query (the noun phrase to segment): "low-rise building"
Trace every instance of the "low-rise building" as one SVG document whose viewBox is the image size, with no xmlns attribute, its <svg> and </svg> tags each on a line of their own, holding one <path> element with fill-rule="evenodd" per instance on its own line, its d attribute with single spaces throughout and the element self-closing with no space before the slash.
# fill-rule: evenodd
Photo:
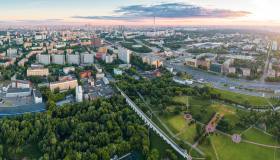
<svg viewBox="0 0 280 160">
<path fill-rule="evenodd" d="M 105 75 L 104 73 L 97 73 L 96 75 L 96 79 L 100 79 L 106 76 Z"/>
<path fill-rule="evenodd" d="M 65 67 L 64 66 L 63 71 L 65 74 L 69 74 L 70 72 L 74 72 L 75 71 L 75 67 Z"/>
<path fill-rule="evenodd" d="M 251 70 L 248 68 L 241 68 L 242 72 L 242 74 L 245 78 L 246 77 L 251 75 Z"/>
<path fill-rule="evenodd" d="M 235 74 L 236 72 L 236 68 L 234 67 L 229 67 L 228 69 L 228 73 L 232 73 Z"/>
<path fill-rule="evenodd" d="M 41 103 L 43 102 L 42 95 L 40 92 L 40 91 L 34 89 L 33 91 L 33 95 L 34 101 L 36 104 Z"/>
<path fill-rule="evenodd" d="M 67 90 L 76 88 L 78 85 L 78 83 L 76 79 L 69 79 L 71 80 L 67 80 L 55 82 L 50 83 L 50 85 L 49 86 L 51 91 L 54 91 L 55 89 L 59 89 L 59 91 Z"/>
<path fill-rule="evenodd" d="M 49 74 L 49 69 L 48 68 L 38 67 L 31 67 L 27 69 L 27 74 L 28 78 L 30 76 L 48 76 Z"/>
<path fill-rule="evenodd" d="M 187 65 L 193 67 L 197 67 L 197 59 L 193 58 L 186 58 L 185 61 L 185 65 Z"/>
<path fill-rule="evenodd" d="M 87 78 L 91 77 L 91 71 L 89 70 L 87 71 L 82 71 L 80 74 L 80 78 Z"/>
<path fill-rule="evenodd" d="M 268 73 L 267 76 L 273 78 L 276 76 L 276 71 L 272 69 L 268 69 Z"/>
<path fill-rule="evenodd" d="M 22 80 L 13 80 L 12 83 L 12 88 L 31 88 L 31 82 L 30 81 Z"/>
<path fill-rule="evenodd" d="M 12 87 L 8 88 L 6 95 L 7 98 L 11 98 L 22 97 L 26 97 L 31 95 L 31 89 L 29 88 L 10 88 Z"/>
<path fill-rule="evenodd" d="M 115 68 L 113 70 L 114 75 L 122 75 L 123 71 L 119 69 Z"/>
<path fill-rule="evenodd" d="M 200 58 L 202 59 L 198 59 L 197 62 L 197 66 L 202 69 L 209 70 L 210 68 L 211 60 L 207 58 Z"/>
</svg>

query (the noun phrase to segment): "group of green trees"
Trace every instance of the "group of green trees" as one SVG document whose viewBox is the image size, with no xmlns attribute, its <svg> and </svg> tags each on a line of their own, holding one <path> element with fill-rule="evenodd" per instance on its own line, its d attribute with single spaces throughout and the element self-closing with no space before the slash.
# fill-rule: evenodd
<svg viewBox="0 0 280 160">
<path fill-rule="evenodd" d="M 10 118 L 4 118 L 0 120 L 0 159 L 13 159 L 22 153 L 24 146 L 29 145 L 33 145 L 37 146 L 38 150 L 41 154 L 41 159 L 71 159 L 76 160 L 81 159 L 102 160 L 107 160 L 116 155 L 120 156 L 135 150 L 140 152 L 144 155 L 148 157 L 150 153 L 149 149 L 148 132 L 140 120 L 126 104 L 124 99 L 120 97 L 114 97 L 110 99 L 99 99 L 95 101 L 73 104 L 69 104 L 62 107 L 51 108 L 46 113 L 27 114 L 27 115 Z"/>
<path fill-rule="evenodd" d="M 174 102 L 173 99 L 174 96 L 186 95 L 199 96 L 209 98 L 217 95 L 211 95 L 209 87 L 192 87 L 184 86 L 186 87 L 179 86 L 174 82 L 172 80 L 172 75 L 166 71 L 162 69 L 162 76 L 158 78 L 152 79 L 145 79 L 143 78 L 139 80 L 135 80 L 135 79 L 129 76 L 125 75 L 119 78 L 117 85 L 124 90 L 125 90 L 130 97 L 135 98 L 141 108 L 145 111 L 147 109 L 143 103 L 139 99 L 139 94 L 147 96 L 151 107 L 159 108 L 160 114 L 169 114 L 171 110 L 168 110 L 167 106 L 174 105 L 178 106 L 173 111 L 177 113 L 185 109 L 180 106 L 184 105 L 186 104 L 178 104 L 178 102 Z"/>
</svg>

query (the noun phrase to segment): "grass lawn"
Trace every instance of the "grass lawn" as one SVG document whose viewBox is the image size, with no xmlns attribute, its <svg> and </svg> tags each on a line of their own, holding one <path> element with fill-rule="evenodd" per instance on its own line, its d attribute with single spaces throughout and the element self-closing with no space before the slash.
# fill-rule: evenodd
<svg viewBox="0 0 280 160">
<path fill-rule="evenodd" d="M 196 125 L 199 125 L 197 124 L 191 124 L 193 125 L 189 125 L 182 131 L 183 132 L 179 134 L 178 137 L 183 140 L 186 141 L 190 142 L 192 144 L 194 143 L 194 139 L 196 135 Z"/>
<path fill-rule="evenodd" d="M 198 124 L 193 124 L 189 125 L 189 121 L 185 120 L 182 113 L 179 115 L 169 116 L 165 117 L 161 117 L 162 120 L 175 135 L 182 140 L 187 141 L 191 143 L 195 142 L 194 141 L 194 138 L 196 134 L 196 125 Z"/>
<path fill-rule="evenodd" d="M 238 121 L 238 116 L 236 115 L 237 109 L 234 108 L 230 106 L 218 103 L 215 103 L 211 105 L 210 108 L 214 110 L 214 111 L 224 115 L 224 117 L 230 121 L 233 125 L 237 123 Z"/>
<path fill-rule="evenodd" d="M 256 145 L 251 144 L 242 142 L 243 143 L 237 144 L 233 143 L 229 137 L 226 137 L 222 135 L 211 135 L 211 140 L 216 149 L 218 156 L 220 160 L 237 160 L 235 159 L 242 160 L 274 160 L 274 149 L 270 148 L 261 147 Z M 214 157 L 216 157 L 211 146 L 209 145 L 206 146 L 205 144 L 201 146 L 200 146 L 202 150 L 204 150 L 207 154 L 211 156 L 213 160 L 217 158 Z M 276 160 L 280 159 L 280 153 L 279 155 L 280 150 L 278 149 L 275 155 L 276 156 L 275 158 Z"/>
<path fill-rule="evenodd" d="M 161 118 L 167 125 L 172 131 L 175 135 L 176 134 L 182 130 L 187 126 L 187 123 L 182 114 L 177 115 L 164 117 L 161 117 Z"/>
<path fill-rule="evenodd" d="M 269 108 L 269 104 L 266 98 L 262 97 L 252 96 L 247 95 L 223 90 L 213 88 L 212 91 L 212 93 L 219 94 L 221 95 L 221 99 L 223 99 L 231 102 L 234 103 L 243 105 L 248 104 L 254 107 L 263 106 L 268 106 Z M 270 99 L 269 101 L 273 104 L 276 104 L 276 101 Z"/>
<path fill-rule="evenodd" d="M 276 139 L 275 139 L 271 136 L 264 133 L 259 130 L 254 128 L 251 128 L 242 134 L 242 138 L 247 140 L 255 142 L 264 144 L 269 145 L 279 145 L 279 143 L 277 143 Z"/>
<path fill-rule="evenodd" d="M 192 115 L 194 119 L 199 121 L 203 123 L 207 123 L 212 116 L 215 112 L 215 111 L 210 109 L 209 106 L 211 105 L 211 101 L 210 100 L 206 100 L 199 97 L 188 97 L 187 99 L 187 96 L 177 96 L 172 99 L 176 102 L 179 102 L 187 104 L 187 100 L 188 101 L 190 108 L 189 106 L 189 111 Z"/>
</svg>

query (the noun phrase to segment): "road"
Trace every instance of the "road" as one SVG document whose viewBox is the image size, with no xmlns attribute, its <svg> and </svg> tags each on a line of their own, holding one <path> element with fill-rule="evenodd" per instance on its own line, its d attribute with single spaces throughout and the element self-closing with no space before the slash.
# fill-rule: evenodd
<svg viewBox="0 0 280 160">
<path fill-rule="evenodd" d="M 213 85 L 213 87 L 238 93 L 254 96 L 259 96 L 261 97 L 265 93 L 265 96 L 268 97 L 279 96 L 279 94 L 274 94 L 275 89 L 276 90 L 280 90 L 280 86 L 279 83 L 272 83 L 266 82 L 262 83 L 262 82 L 257 80 L 251 81 L 253 80 L 239 79 L 235 79 L 227 77 L 223 75 L 214 74 L 204 71 L 196 69 L 186 66 L 181 63 L 176 63 L 164 62 L 164 66 L 167 67 L 171 67 L 175 69 L 177 71 L 186 72 L 191 75 L 192 75 L 195 80 L 203 79 L 204 81 Z M 270 92 L 261 92 L 265 90 Z M 232 89 L 228 88 L 230 87 L 235 87 Z M 261 90 L 259 92 L 255 91 L 257 90 Z M 239 87 L 244 89 L 238 89 Z M 248 91 L 250 90 L 255 90 L 253 91 Z"/>
<path fill-rule="evenodd" d="M 263 74 L 260 80 L 260 81 L 264 83 L 266 78 L 267 78 L 268 74 L 268 70 L 270 61 L 270 56 L 272 48 L 271 44 L 269 44 L 269 48 L 267 52 L 267 59 L 266 60 L 264 69 Z"/>
</svg>

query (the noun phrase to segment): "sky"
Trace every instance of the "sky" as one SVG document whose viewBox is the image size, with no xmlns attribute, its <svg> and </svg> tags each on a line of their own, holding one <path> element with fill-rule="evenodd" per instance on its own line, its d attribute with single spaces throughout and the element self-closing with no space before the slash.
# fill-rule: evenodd
<svg viewBox="0 0 280 160">
<path fill-rule="evenodd" d="M 9 23 L 52 24 L 75 23 L 79 24 L 82 23 L 100 25 L 121 25 L 125 24 L 130 25 L 153 25 L 153 20 L 156 16 L 156 24 L 159 25 L 240 25 L 273 26 L 280 26 L 280 14 L 277 13 L 280 6 L 280 0 L 0 0 L 0 23 L 4 24 Z"/>
</svg>

